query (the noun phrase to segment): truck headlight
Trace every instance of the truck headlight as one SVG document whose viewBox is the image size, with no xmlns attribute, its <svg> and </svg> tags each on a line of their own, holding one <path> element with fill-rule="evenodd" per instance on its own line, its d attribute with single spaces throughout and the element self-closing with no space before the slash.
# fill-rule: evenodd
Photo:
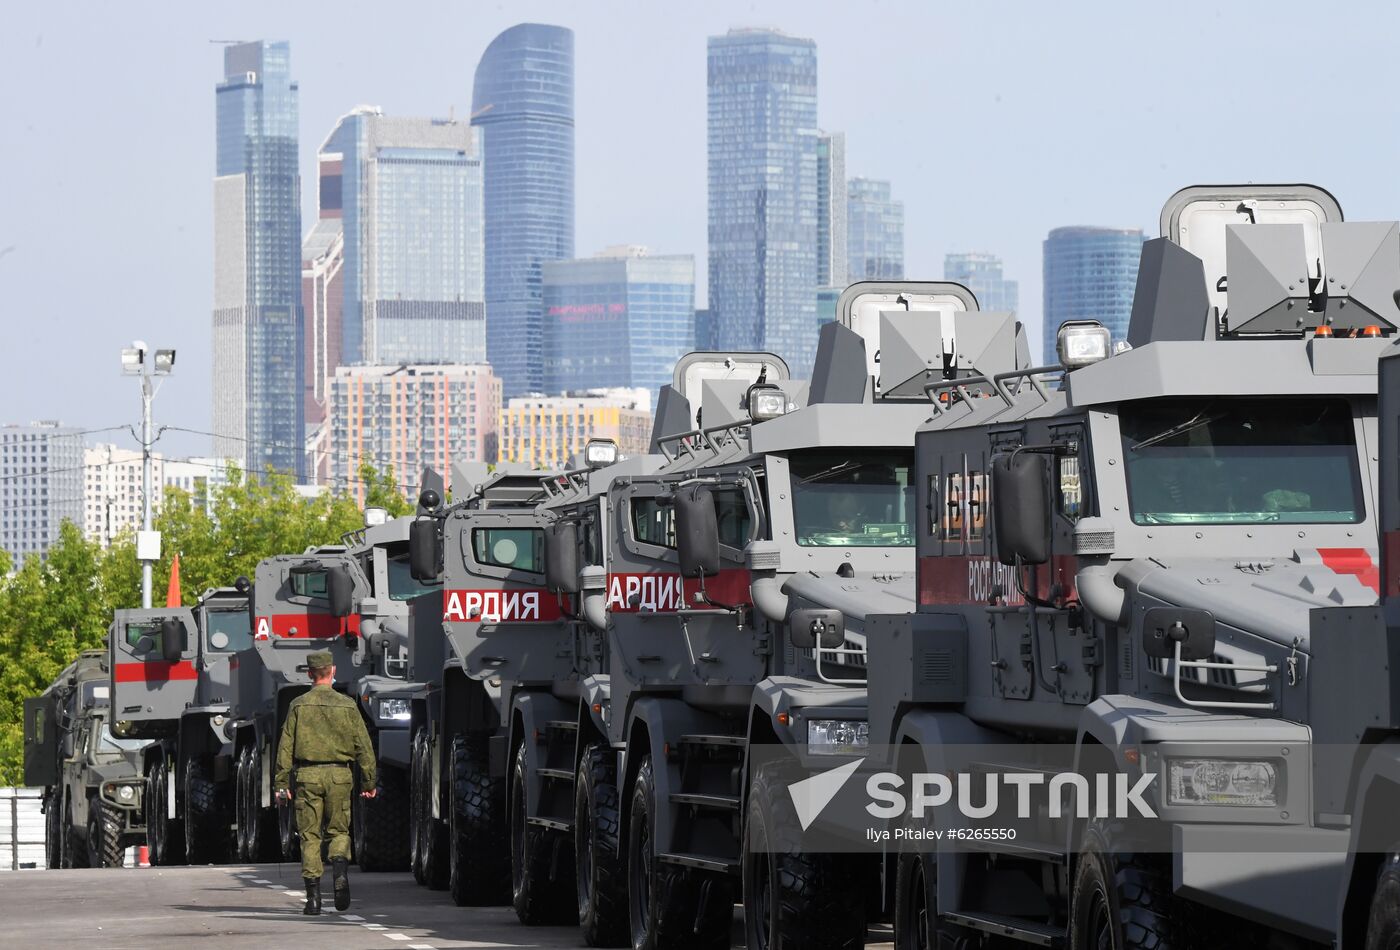
<svg viewBox="0 0 1400 950">
<path fill-rule="evenodd" d="M 808 751 L 813 754 L 824 755 L 856 754 L 868 747 L 869 741 L 869 723 L 862 721 L 838 720 L 809 720 L 807 726 L 807 737 Z"/>
<path fill-rule="evenodd" d="M 136 794 L 134 787 L 129 785 L 122 785 L 117 788 L 116 796 L 119 801 L 125 804 L 129 804 L 135 802 Z"/>
<path fill-rule="evenodd" d="M 1168 801 L 1170 805 L 1219 805 L 1272 807 L 1278 805 L 1278 786 L 1281 769 L 1270 761 L 1192 758 L 1168 760 Z"/>
<path fill-rule="evenodd" d="M 410 700 L 398 698 L 379 699 L 378 710 L 379 719 L 405 721 L 411 718 Z"/>
</svg>

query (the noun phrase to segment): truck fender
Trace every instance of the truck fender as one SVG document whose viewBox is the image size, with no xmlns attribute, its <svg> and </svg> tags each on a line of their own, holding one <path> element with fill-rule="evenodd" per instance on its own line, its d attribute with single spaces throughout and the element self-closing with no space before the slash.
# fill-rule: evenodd
<svg viewBox="0 0 1400 950">
<path fill-rule="evenodd" d="M 1352 815 L 1351 839 L 1343 872 L 1344 885 L 1338 903 L 1337 949 L 1364 947 L 1367 921 L 1377 874 L 1386 855 L 1361 849 L 1373 846 L 1374 836 L 1387 834 L 1388 825 L 1397 836 L 1396 802 L 1400 800 L 1400 739 L 1391 739 L 1376 745 L 1360 747 L 1370 751 L 1358 775 Z"/>
<path fill-rule="evenodd" d="M 528 767 L 526 772 L 525 807 L 527 817 L 538 816 L 541 784 L 537 771 L 544 757 L 546 725 L 551 720 L 578 721 L 577 708 L 542 690 L 519 690 L 513 697 L 508 736 L 505 746 L 505 776 L 511 777 L 517 748 L 524 743 L 531 743 L 531 752 L 527 754 Z"/>
<path fill-rule="evenodd" d="M 643 695 L 636 698 L 628 713 L 626 733 L 627 741 L 620 771 L 619 796 L 621 800 L 620 835 L 621 853 L 625 854 L 633 788 L 642 758 L 649 754 L 652 758 L 655 796 L 655 832 L 652 839 L 658 851 L 670 851 L 673 840 L 674 817 L 670 799 L 671 792 L 681 787 L 679 762 L 671 762 L 666 750 L 684 735 L 721 733 L 727 731 L 719 717 L 701 711 L 675 698 Z"/>
<path fill-rule="evenodd" d="M 586 676 L 582 683 L 582 696 L 585 714 L 580 717 L 580 727 L 590 725 L 597 733 L 596 738 L 606 744 L 608 729 L 607 722 L 611 715 L 610 706 L 610 678 L 608 674 Z M 581 750 L 587 743 L 581 731 L 578 745 Z"/>
</svg>

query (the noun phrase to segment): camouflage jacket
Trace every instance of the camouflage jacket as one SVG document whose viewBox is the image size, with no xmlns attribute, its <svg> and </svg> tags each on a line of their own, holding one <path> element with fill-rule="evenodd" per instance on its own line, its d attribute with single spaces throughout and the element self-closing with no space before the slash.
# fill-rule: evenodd
<svg viewBox="0 0 1400 950">
<path fill-rule="evenodd" d="M 328 685 L 318 685 L 290 702 L 279 742 L 274 788 L 280 790 L 289 788 L 290 773 L 297 762 L 358 762 L 361 774 L 361 784 L 364 789 L 374 788 L 377 778 L 375 757 L 366 725 L 354 700 L 335 691 Z"/>
</svg>

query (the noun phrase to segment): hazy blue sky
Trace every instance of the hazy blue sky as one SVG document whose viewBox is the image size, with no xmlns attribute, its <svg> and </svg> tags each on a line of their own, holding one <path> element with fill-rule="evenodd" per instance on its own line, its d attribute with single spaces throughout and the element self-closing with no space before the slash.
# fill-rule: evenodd
<svg viewBox="0 0 1400 950">
<path fill-rule="evenodd" d="M 659 252 L 696 254 L 702 298 L 706 236 L 705 37 L 739 25 L 771 25 L 818 42 L 820 124 L 847 133 L 847 173 L 891 179 L 906 208 L 907 272 L 911 278 L 940 278 L 945 251 L 975 249 L 997 252 L 1021 284 L 1022 310 L 1033 334 L 1039 334 L 1041 242 L 1049 228 L 1067 224 L 1142 226 L 1155 236 L 1160 205 L 1176 188 L 1197 182 L 1309 180 L 1330 188 L 1353 219 L 1400 218 L 1396 54 L 1400 7 L 1364 4 L 1035 4 L 898 2 L 678 3 L 73 3 L 28 1 L 7 4 L 0 45 L 0 315 L 9 370 L 0 379 L 0 422 L 52 418 L 91 428 L 138 421 L 137 386 L 119 375 L 117 350 L 136 336 L 180 350 L 177 371 L 155 404 L 158 422 L 208 429 L 214 95 L 225 39 L 287 38 L 300 90 L 304 229 L 312 222 L 314 152 L 339 115 L 364 102 L 401 115 L 468 114 L 475 63 L 493 35 L 519 21 L 566 24 L 576 32 L 577 248 L 583 256 L 611 243 L 642 243 Z M 206 452 L 207 440 L 167 435 L 162 450 Z"/>
</svg>

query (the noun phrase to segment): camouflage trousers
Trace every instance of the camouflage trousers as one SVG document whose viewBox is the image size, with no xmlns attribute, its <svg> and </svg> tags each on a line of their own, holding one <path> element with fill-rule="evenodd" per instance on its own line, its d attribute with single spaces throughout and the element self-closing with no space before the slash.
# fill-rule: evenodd
<svg viewBox="0 0 1400 950">
<path fill-rule="evenodd" d="M 327 856 L 332 860 L 339 858 L 349 859 L 351 855 L 350 829 L 351 821 L 351 799 L 354 779 L 351 768 L 331 766 L 305 766 L 297 769 L 293 802 L 300 843 L 303 878 L 319 880 L 323 874 L 322 841 L 328 841 Z"/>
</svg>

